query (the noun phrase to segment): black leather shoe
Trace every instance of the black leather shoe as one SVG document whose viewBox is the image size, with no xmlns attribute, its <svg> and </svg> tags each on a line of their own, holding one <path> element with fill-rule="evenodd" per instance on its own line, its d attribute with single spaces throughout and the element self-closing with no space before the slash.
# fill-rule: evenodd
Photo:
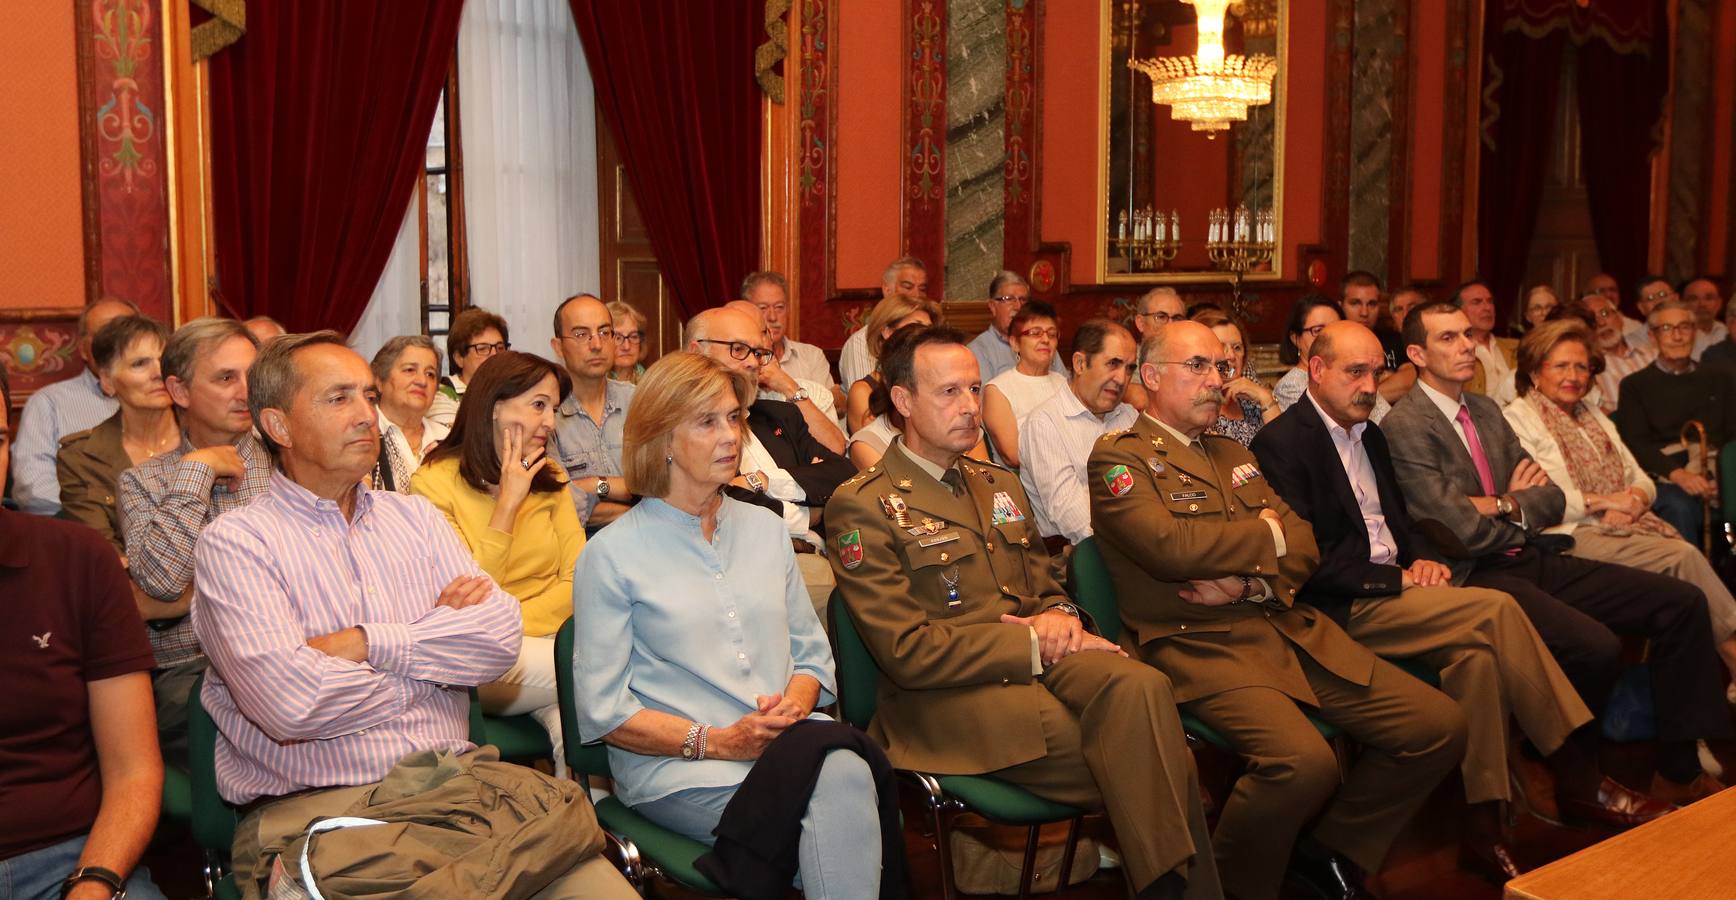
<svg viewBox="0 0 1736 900">
<path fill-rule="evenodd" d="M 1460 866 L 1485 878 L 1497 885 L 1502 885 L 1526 871 L 1518 862 L 1510 846 L 1498 839 L 1468 837 L 1461 841 L 1460 854 Z"/>
<path fill-rule="evenodd" d="M 1286 881 L 1326 900 L 1367 900 L 1373 896 L 1364 889 L 1363 875 L 1356 865 L 1338 854 L 1312 854 L 1299 850 L 1292 855 L 1286 875 Z"/>
</svg>

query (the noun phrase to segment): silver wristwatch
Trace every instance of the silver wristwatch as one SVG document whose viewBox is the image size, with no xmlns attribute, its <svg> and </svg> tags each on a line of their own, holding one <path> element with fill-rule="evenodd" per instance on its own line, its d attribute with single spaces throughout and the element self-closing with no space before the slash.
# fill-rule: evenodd
<svg viewBox="0 0 1736 900">
<path fill-rule="evenodd" d="M 599 477 L 596 487 L 595 495 L 600 499 L 607 499 L 609 495 L 609 484 L 606 477 Z"/>
<path fill-rule="evenodd" d="M 790 402 L 795 403 L 810 399 L 810 393 L 804 388 L 800 388 L 790 395 Z"/>
</svg>

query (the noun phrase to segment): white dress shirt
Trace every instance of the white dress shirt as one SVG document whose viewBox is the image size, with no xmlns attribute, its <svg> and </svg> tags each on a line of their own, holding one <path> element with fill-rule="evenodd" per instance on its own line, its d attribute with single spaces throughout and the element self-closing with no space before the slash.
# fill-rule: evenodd
<svg viewBox="0 0 1736 900">
<path fill-rule="evenodd" d="M 1489 397 L 1499 405 L 1504 406 L 1516 397 L 1514 374 L 1496 338 L 1491 336 L 1486 344 L 1473 340 L 1477 359 L 1483 366 L 1486 378 L 1484 383 Z"/>
<path fill-rule="evenodd" d="M 744 436 L 738 469 L 742 473 L 757 471 L 763 472 L 767 480 L 765 495 L 781 502 L 786 529 L 792 538 L 803 540 L 817 547 L 823 546 L 823 540 L 811 530 L 809 509 L 799 504 L 806 500 L 805 491 L 789 472 L 778 465 L 775 459 L 750 429 L 743 427 Z"/>
<path fill-rule="evenodd" d="M 780 366 L 799 381 L 805 379 L 823 387 L 827 393 L 836 386 L 829 363 L 823 351 L 817 346 L 785 338 L 785 350 L 779 360 Z"/>
<path fill-rule="evenodd" d="M 1092 447 L 1103 434 L 1130 428 L 1137 419 L 1138 410 L 1123 402 L 1101 417 L 1085 406 L 1068 386 L 1035 408 L 1021 426 L 1019 436 L 1021 467 L 1018 475 L 1031 503 L 1039 532 L 1046 536 L 1060 535 L 1075 544 L 1092 535 L 1087 464 Z"/>
<path fill-rule="evenodd" d="M 870 357 L 866 343 L 866 329 L 858 329 L 845 340 L 841 350 L 839 368 L 842 379 L 842 385 L 846 391 L 858 381 L 872 373 L 875 361 Z"/>
<path fill-rule="evenodd" d="M 1371 563 L 1382 565 L 1398 565 L 1398 549 L 1380 503 L 1378 485 L 1363 440 L 1368 424 L 1362 421 L 1348 430 L 1335 421 L 1308 391 L 1307 397 L 1326 427 L 1356 499 L 1367 532 Z"/>
<path fill-rule="evenodd" d="M 1697 362 L 1708 348 L 1726 339 L 1729 334 L 1727 326 L 1722 322 L 1714 322 L 1712 328 L 1707 331 L 1701 331 L 1696 328 L 1694 345 L 1690 356 Z"/>
</svg>

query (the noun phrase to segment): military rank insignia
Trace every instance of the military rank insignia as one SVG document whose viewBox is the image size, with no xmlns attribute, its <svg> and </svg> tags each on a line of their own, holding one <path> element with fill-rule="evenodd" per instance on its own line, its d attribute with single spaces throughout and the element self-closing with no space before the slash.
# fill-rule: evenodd
<svg viewBox="0 0 1736 900">
<path fill-rule="evenodd" d="M 913 524 L 909 518 L 908 507 L 900 495 L 892 493 L 879 498 L 885 515 L 899 528 L 910 528 Z"/>
<path fill-rule="evenodd" d="M 860 530 L 856 529 L 841 535 L 837 540 L 837 549 L 838 557 L 843 567 L 847 570 L 852 570 L 861 564 L 863 557 L 863 548 L 861 542 Z"/>
<path fill-rule="evenodd" d="M 1126 465 L 1117 464 L 1106 472 L 1103 477 L 1112 495 L 1117 496 L 1123 496 L 1133 489 L 1134 481 L 1131 472 Z"/>
<path fill-rule="evenodd" d="M 1260 477 L 1261 473 L 1255 464 L 1241 464 L 1233 469 L 1231 475 L 1231 489 L 1237 488 Z"/>
<path fill-rule="evenodd" d="M 992 517 L 992 523 L 996 525 L 1024 521 L 1026 517 L 1007 492 L 996 491 L 993 498 Z"/>
</svg>

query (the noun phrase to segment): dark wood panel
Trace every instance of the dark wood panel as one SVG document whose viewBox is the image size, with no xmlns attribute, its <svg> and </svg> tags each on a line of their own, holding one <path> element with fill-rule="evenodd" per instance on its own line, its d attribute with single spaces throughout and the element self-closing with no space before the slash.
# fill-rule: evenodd
<svg viewBox="0 0 1736 900">
<path fill-rule="evenodd" d="M 679 347 L 682 318 L 673 303 L 624 171 L 618 150 L 606 125 L 599 116 L 597 123 L 600 235 L 601 294 L 606 301 L 623 301 L 636 308 L 647 320 L 647 363 Z"/>
</svg>

